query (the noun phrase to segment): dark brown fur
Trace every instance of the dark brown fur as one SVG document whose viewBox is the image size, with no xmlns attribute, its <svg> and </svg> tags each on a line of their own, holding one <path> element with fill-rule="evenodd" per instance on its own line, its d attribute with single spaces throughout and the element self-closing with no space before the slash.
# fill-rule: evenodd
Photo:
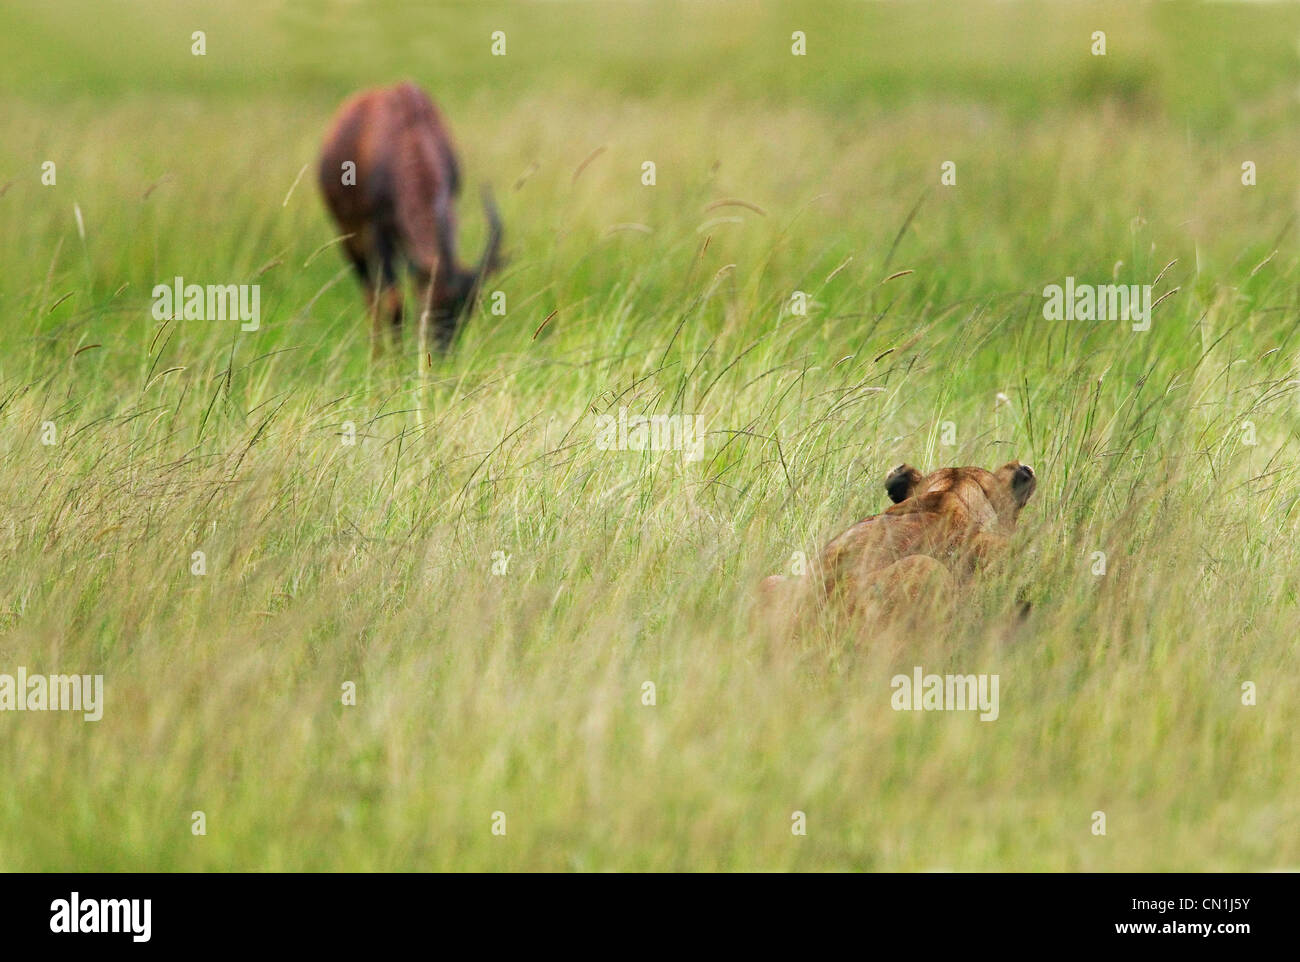
<svg viewBox="0 0 1300 962">
<path fill-rule="evenodd" d="M 372 311 L 372 349 L 381 352 L 385 316 L 395 336 L 400 331 L 403 309 L 399 273 L 402 266 L 411 270 L 421 302 L 421 343 L 426 343 L 430 324 L 440 348 L 447 345 L 487 274 L 499 267 L 502 228 L 489 192 L 482 196 L 489 226 L 485 250 L 478 266 L 468 269 L 457 262 L 455 199 L 459 193 L 461 176 L 453 143 L 443 117 L 426 94 L 411 83 L 364 91 L 349 98 L 338 110 L 322 148 L 318 177 L 327 207 L 345 236 L 344 247 L 365 288 Z M 343 164 L 350 161 L 356 164 L 356 185 L 343 184 Z"/>
</svg>

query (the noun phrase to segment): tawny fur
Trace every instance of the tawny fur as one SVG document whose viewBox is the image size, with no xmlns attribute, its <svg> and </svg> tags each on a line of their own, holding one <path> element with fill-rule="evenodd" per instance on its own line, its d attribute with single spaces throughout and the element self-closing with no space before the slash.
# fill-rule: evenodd
<svg viewBox="0 0 1300 962">
<path fill-rule="evenodd" d="M 951 603 L 957 584 L 1003 550 L 1015 527 L 1017 517 L 1037 485 L 1032 468 L 1014 460 L 993 472 L 975 467 L 947 468 L 925 475 L 905 464 L 892 470 L 886 480 L 886 492 L 895 503 L 884 512 L 857 522 L 826 545 L 808 575 L 798 578 L 772 575 L 759 585 L 762 608 L 778 626 L 786 626 L 817 603 L 837 605 L 850 615 L 870 622 L 921 610 L 943 610 Z"/>
</svg>

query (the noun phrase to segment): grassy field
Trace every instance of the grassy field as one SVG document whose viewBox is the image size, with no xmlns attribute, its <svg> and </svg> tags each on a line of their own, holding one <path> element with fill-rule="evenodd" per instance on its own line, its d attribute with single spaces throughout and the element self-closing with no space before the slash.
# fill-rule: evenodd
<svg viewBox="0 0 1300 962">
<path fill-rule="evenodd" d="M 1250 870 L 1299 866 L 1300 385 L 1300 9 L 1269 5 L 987 4 L 756 3 L 16 2 L 0 10 L 0 673 L 102 673 L 104 715 L 0 712 L 0 869 L 11 870 Z M 484 232 L 476 187 L 494 184 L 506 226 L 505 316 L 478 307 L 450 352 L 419 369 L 411 330 L 401 353 L 372 365 L 360 291 L 342 263 L 310 169 L 333 108 L 355 88 L 411 77 L 443 104 L 464 160 L 463 250 L 475 254 Z M 894 463 L 998 465 L 1018 457 L 1039 472 L 1008 569 L 978 585 L 937 638 L 857 637 L 830 618 L 799 640 L 764 638 L 750 623 L 754 582 L 886 504 L 881 481 Z M 891 710 L 890 677 L 918 665 L 928 672 L 998 673 L 1001 716 Z M 1152 325 L 1043 319 L 1043 287 L 1064 282 L 1155 284 Z M 260 284 L 261 323 L 154 320 L 150 290 L 178 275 L 199 284 Z M 593 420 L 618 411 L 704 417 L 704 456 L 599 449 Z M 1009 628 L 1018 598 L 1034 603 L 1027 622 Z M 507 55 L 491 56 L 492 31 L 505 31 Z"/>
</svg>

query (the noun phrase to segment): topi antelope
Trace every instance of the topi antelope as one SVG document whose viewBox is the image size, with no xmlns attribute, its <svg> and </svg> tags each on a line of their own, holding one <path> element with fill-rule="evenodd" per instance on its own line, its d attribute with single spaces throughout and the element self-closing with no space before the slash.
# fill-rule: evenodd
<svg viewBox="0 0 1300 962">
<path fill-rule="evenodd" d="M 319 172 L 320 185 L 329 210 L 345 236 L 345 252 L 362 280 L 371 307 L 372 351 L 376 357 L 382 352 L 386 317 L 395 336 L 399 336 L 404 308 L 398 269 L 404 265 L 412 272 L 421 301 L 420 344 L 427 345 L 430 322 L 439 347 L 446 348 L 485 277 L 500 266 L 501 222 L 490 192 L 485 188 L 482 195 L 488 227 L 487 240 L 480 262 L 472 268 L 461 266 L 456 257 L 456 217 L 453 204 L 461 186 L 459 164 L 445 122 L 430 98 L 412 83 L 359 92 L 341 105 L 322 148 Z"/>
</svg>

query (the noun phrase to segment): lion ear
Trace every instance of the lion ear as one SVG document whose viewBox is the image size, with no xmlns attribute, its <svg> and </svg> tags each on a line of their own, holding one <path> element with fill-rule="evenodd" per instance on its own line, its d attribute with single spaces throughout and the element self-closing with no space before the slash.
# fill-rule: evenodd
<svg viewBox="0 0 1300 962">
<path fill-rule="evenodd" d="M 1031 466 L 1017 462 L 1009 462 L 1004 469 L 1010 474 L 1010 485 L 1013 498 L 1018 508 L 1024 507 L 1036 488 L 1036 474 Z"/>
<path fill-rule="evenodd" d="M 910 497 L 923 478 L 918 470 L 907 464 L 900 464 L 891 470 L 887 476 L 885 483 L 885 489 L 892 502 L 899 503 Z"/>
</svg>

